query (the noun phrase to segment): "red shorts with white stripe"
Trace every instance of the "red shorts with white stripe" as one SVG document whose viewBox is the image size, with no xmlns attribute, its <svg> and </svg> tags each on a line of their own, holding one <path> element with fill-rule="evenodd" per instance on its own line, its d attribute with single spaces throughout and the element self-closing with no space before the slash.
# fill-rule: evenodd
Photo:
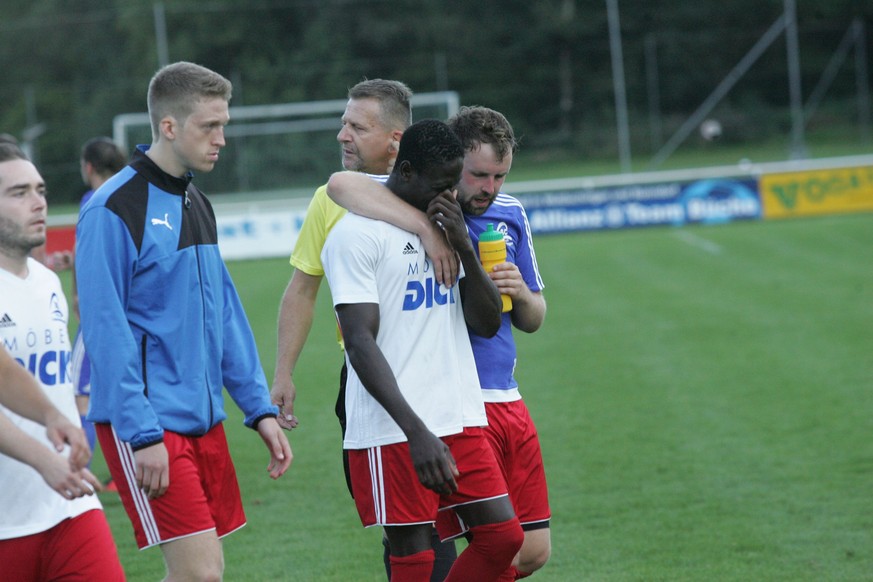
<svg viewBox="0 0 873 582">
<path fill-rule="evenodd" d="M 545 474 L 537 432 L 528 410 L 523 400 L 509 402 L 493 403 L 485 402 L 489 425 L 483 430 L 491 446 L 508 488 L 515 513 L 526 531 L 550 527 L 550 511 Z M 441 512 L 437 527 L 443 540 L 459 537 L 469 529 L 454 512 Z"/>
<path fill-rule="evenodd" d="M 214 530 L 221 538 L 246 524 L 235 470 L 229 452 L 223 426 L 218 424 L 202 437 L 190 437 L 168 431 L 164 432 L 164 444 L 168 451 L 170 483 L 167 493 L 150 501 L 144 492 L 136 486 L 134 453 L 129 444 L 119 440 L 109 424 L 96 424 L 96 430 L 107 465 L 118 488 L 121 499 L 133 526 L 137 545 L 141 549 L 189 536 Z"/>
<path fill-rule="evenodd" d="M 550 512 L 546 479 L 538 433 L 526 405 L 522 399 L 517 401 L 494 403 L 486 402 L 486 410 L 488 422 L 485 432 L 507 484 L 514 509 L 524 529 L 537 529 L 537 527 L 548 527 Z"/>
<path fill-rule="evenodd" d="M 438 527 L 443 518 L 437 521 L 438 513 L 454 513 L 451 509 L 457 506 L 505 496 L 507 489 L 494 456 L 481 428 L 466 428 L 462 433 L 441 438 L 449 447 L 460 474 L 457 479 L 458 491 L 450 495 L 441 495 L 424 487 L 417 477 L 406 442 L 358 450 L 349 450 L 350 472 L 355 502 L 364 527 L 407 525 L 437 522 Z"/>
</svg>

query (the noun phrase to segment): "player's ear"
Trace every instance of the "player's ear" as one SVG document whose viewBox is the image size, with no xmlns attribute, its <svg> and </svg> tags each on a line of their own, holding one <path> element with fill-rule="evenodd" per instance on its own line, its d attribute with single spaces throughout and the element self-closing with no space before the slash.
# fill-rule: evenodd
<svg viewBox="0 0 873 582">
<path fill-rule="evenodd" d="M 389 145 L 389 152 L 395 154 L 399 151 L 400 140 L 402 136 L 402 132 L 396 130 L 392 132 L 392 137 L 391 141 Z"/>
<path fill-rule="evenodd" d="M 400 175 L 404 180 L 409 181 L 411 180 L 415 171 L 411 164 L 408 160 L 403 160 L 399 166 L 399 171 Z"/>
<path fill-rule="evenodd" d="M 176 136 L 177 121 L 173 116 L 167 115 L 160 120 L 159 125 L 159 130 L 162 137 L 172 141 Z"/>
</svg>

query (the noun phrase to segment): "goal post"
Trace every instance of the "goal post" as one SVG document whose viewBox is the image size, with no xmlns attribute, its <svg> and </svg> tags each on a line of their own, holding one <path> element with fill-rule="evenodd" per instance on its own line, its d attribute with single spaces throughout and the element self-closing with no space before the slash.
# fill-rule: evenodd
<svg viewBox="0 0 873 582">
<path fill-rule="evenodd" d="M 212 172 L 198 176 L 198 185 L 211 194 L 283 191 L 290 188 L 306 188 L 323 183 L 331 173 L 341 168 L 336 136 L 340 128 L 340 119 L 347 104 L 347 99 L 230 107 L 230 122 L 225 130 L 227 146 L 222 152 L 222 160 Z M 124 151 L 130 152 L 136 144 L 151 143 L 150 119 L 147 113 L 124 113 L 116 116 L 113 121 L 113 138 Z M 458 92 L 453 91 L 414 94 L 411 101 L 414 120 L 429 118 L 446 119 L 457 112 L 460 105 Z"/>
</svg>

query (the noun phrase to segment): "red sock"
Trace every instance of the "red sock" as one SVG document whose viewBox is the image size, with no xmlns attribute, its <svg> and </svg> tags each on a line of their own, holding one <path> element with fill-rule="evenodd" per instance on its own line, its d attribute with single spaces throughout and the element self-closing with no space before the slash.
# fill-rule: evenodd
<svg viewBox="0 0 873 582">
<path fill-rule="evenodd" d="M 532 575 L 532 573 L 523 572 L 519 570 L 514 566 L 510 566 L 507 570 L 503 572 L 496 582 L 512 582 L 528 577 Z"/>
<path fill-rule="evenodd" d="M 511 566 L 513 559 L 523 543 L 524 535 L 518 519 L 515 517 L 504 522 L 473 527 L 470 530 L 472 537 L 469 545 L 459 556 L 451 570 L 445 582 L 465 582 L 471 580 L 475 580 L 483 582 L 499 580 L 501 575 Z"/>
<path fill-rule="evenodd" d="M 432 572 L 434 561 L 434 551 L 430 549 L 407 556 L 399 557 L 392 555 L 390 557 L 391 573 L 391 582 L 419 582 L 423 580 L 429 580 Z"/>
</svg>

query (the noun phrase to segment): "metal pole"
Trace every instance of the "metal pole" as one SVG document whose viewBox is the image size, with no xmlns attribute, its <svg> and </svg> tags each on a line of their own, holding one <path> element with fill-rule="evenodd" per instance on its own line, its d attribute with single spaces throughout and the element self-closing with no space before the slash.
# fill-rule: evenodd
<svg viewBox="0 0 873 582">
<path fill-rule="evenodd" d="M 607 5 L 611 56 L 617 124 L 619 154 L 622 172 L 628 174 L 631 170 L 631 160 L 626 93 L 619 15 L 617 0 L 606 0 Z"/>
<path fill-rule="evenodd" d="M 706 117 L 709 113 L 751 67 L 755 62 L 778 37 L 785 29 L 785 16 L 783 13 L 773 24 L 698 108 L 665 143 L 650 162 L 649 167 L 655 168 L 661 165 Z"/>
<path fill-rule="evenodd" d="M 649 107 L 649 116 L 650 136 L 652 151 L 656 152 L 660 146 L 663 138 L 660 110 L 659 79 L 657 57 L 657 47 L 655 35 L 650 32 L 645 39 L 645 56 L 647 87 L 647 96 Z"/>
<path fill-rule="evenodd" d="M 790 105 L 792 124 L 790 159 L 803 159 L 807 157 L 804 135 L 804 122 L 801 83 L 798 33 L 795 0 L 784 0 L 784 10 L 786 22 L 786 43 L 788 62 Z"/>
<path fill-rule="evenodd" d="M 847 30 L 837 49 L 832 56 L 825 68 L 818 82 L 808 98 L 804 107 L 804 118 L 807 123 L 812 118 L 821 102 L 826 92 L 831 85 L 844 61 L 848 53 L 855 41 L 855 31 L 854 26 L 850 26 Z"/>
<path fill-rule="evenodd" d="M 36 106 L 35 89 L 33 85 L 28 85 L 25 89 L 24 95 L 25 105 L 26 126 L 22 133 L 22 139 L 21 148 L 27 158 L 31 160 L 34 164 L 39 165 L 39 153 L 37 149 L 37 140 L 46 130 L 46 124 L 38 121 Z"/>
<path fill-rule="evenodd" d="M 158 63 L 158 68 L 161 68 L 169 64 L 167 40 L 166 20 L 164 6 L 162 2 L 158 2 L 153 5 L 153 11 Z"/>
<path fill-rule="evenodd" d="M 438 91 L 444 91 L 448 90 L 448 80 L 447 59 L 445 51 L 437 51 L 434 55 L 434 62 L 436 85 Z"/>
<path fill-rule="evenodd" d="M 863 20 L 859 17 L 854 20 L 853 25 L 855 33 L 855 61 L 858 107 L 859 125 L 862 145 L 867 146 L 871 144 L 871 101 L 869 89 L 865 26 Z"/>
<path fill-rule="evenodd" d="M 571 40 L 562 34 L 559 58 L 559 72 L 560 92 L 559 109 L 561 113 L 560 126 L 560 134 L 565 139 L 570 140 L 572 136 L 573 126 L 572 112 L 574 103 L 573 86 L 572 45 Z M 575 16 L 575 0 L 563 0 L 560 17 L 561 22 L 565 24 L 569 30 Z"/>
</svg>

